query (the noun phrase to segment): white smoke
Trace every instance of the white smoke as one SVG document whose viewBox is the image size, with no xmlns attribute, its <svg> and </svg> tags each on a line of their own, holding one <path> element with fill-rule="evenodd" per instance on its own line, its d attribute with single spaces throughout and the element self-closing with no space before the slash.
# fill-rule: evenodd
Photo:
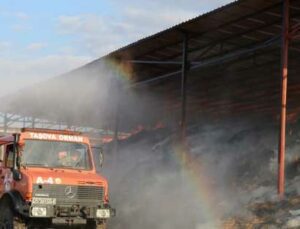
<svg viewBox="0 0 300 229">
<path fill-rule="evenodd" d="M 177 130 L 172 128 L 177 125 L 173 123 L 161 129 L 151 130 L 157 120 L 163 117 L 160 95 L 153 95 L 145 90 L 123 89 L 127 87 L 126 81 L 119 81 L 121 74 L 104 64 L 94 63 L 87 67 L 77 71 L 72 72 L 54 80 L 39 84 L 10 98 L 3 105 L 8 111 L 13 110 L 22 113 L 80 125 L 92 125 L 99 128 L 113 129 L 115 121 L 116 105 L 120 103 L 120 130 L 129 130 L 141 123 L 147 123 L 148 130 L 143 131 L 127 140 L 119 143 L 117 155 L 113 151 L 113 145 L 107 146 L 105 167 L 102 172 L 107 175 L 110 186 L 110 195 L 111 203 L 117 210 L 117 217 L 110 221 L 111 228 L 150 229 L 189 228 L 193 229 L 217 227 L 221 220 L 232 215 L 245 215 L 250 214 L 246 207 L 251 202 L 256 202 L 275 199 L 276 187 L 278 127 L 274 121 L 266 119 L 248 120 L 235 119 L 225 120 L 209 124 L 205 120 L 188 127 L 187 140 L 189 148 L 188 156 L 193 159 L 183 164 L 175 149 Z M 299 192 L 300 188 L 296 183 L 299 161 L 299 136 L 296 125 L 290 127 L 288 134 L 287 161 L 288 193 Z M 202 170 L 194 170 L 193 166 L 200 167 Z M 209 195 L 202 190 L 211 190 Z M 205 182 L 200 178 L 205 176 Z"/>
<path fill-rule="evenodd" d="M 265 120 L 247 121 L 230 120 L 208 125 L 195 126 L 189 129 L 187 139 L 190 149 L 189 154 L 200 167 L 203 174 L 193 174 L 197 178 L 205 176 L 205 181 L 200 179 L 200 186 L 196 185 L 195 180 L 187 170 L 189 165 L 183 167 L 175 153 L 171 136 L 175 134 L 169 130 L 164 129 L 145 131 L 130 139 L 119 143 L 118 155 L 114 156 L 107 148 L 107 160 L 103 171 L 108 177 L 110 182 L 111 202 L 117 209 L 117 217 L 110 222 L 112 228 L 148 229 L 153 228 L 165 229 L 174 228 L 222 228 L 221 221 L 232 216 L 252 216 L 252 212 L 248 208 L 250 204 L 277 200 L 276 186 L 277 170 L 275 166 L 277 162 L 277 146 L 278 128 L 275 122 Z M 287 156 L 287 194 L 291 194 L 300 190 L 294 179 L 299 179 L 295 171 L 294 158 L 299 147 L 296 142 L 290 138 Z M 213 195 L 213 202 L 205 191 L 207 189 L 211 191 L 210 195 Z"/>
</svg>

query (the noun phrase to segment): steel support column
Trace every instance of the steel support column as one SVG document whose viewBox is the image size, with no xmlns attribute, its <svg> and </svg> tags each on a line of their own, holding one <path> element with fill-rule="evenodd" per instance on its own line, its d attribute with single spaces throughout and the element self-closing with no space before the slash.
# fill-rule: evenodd
<svg viewBox="0 0 300 229">
<path fill-rule="evenodd" d="M 32 121 L 31 125 L 32 123 L 32 128 L 35 128 L 35 118 L 33 116 L 31 121 Z"/>
<path fill-rule="evenodd" d="M 4 125 L 4 131 L 6 134 L 8 127 L 8 116 L 6 112 L 4 115 L 4 121 L 3 119 Z"/>
<path fill-rule="evenodd" d="M 188 48 L 188 36 L 189 35 L 185 34 L 184 35 L 182 46 L 182 63 L 181 82 L 181 120 L 180 124 L 181 126 L 180 132 L 182 141 L 185 137 L 186 131 L 186 100 L 187 80 L 187 74 L 189 66 L 188 65 L 188 52 L 187 54 Z"/>
<path fill-rule="evenodd" d="M 119 137 L 118 139 L 119 133 L 118 135 L 119 131 L 119 123 L 120 119 L 119 114 L 120 108 L 119 97 L 116 105 L 115 114 L 114 120 L 115 119 L 114 133 L 113 140 L 113 154 L 116 160 L 118 149 L 118 145 Z"/>
<path fill-rule="evenodd" d="M 278 193 L 280 198 L 284 198 L 285 186 L 285 156 L 286 134 L 286 115 L 287 95 L 287 91 L 288 69 L 288 53 L 289 43 L 290 11 L 289 13 L 290 0 L 284 0 L 283 5 L 283 15 L 282 38 L 282 50 L 281 59 L 282 57 L 281 64 L 281 103 L 280 128 L 279 146 L 278 159 Z"/>
<path fill-rule="evenodd" d="M 113 110 L 114 114 L 113 113 L 114 119 L 114 125 L 113 144 L 113 153 L 112 151 L 113 159 L 113 166 L 117 166 L 118 156 L 119 140 L 120 120 L 121 102 L 122 96 L 125 96 L 121 93 L 125 92 L 123 90 L 123 86 L 122 86 L 120 81 L 117 80 L 119 79 L 113 79 L 111 86 L 112 91 L 117 90 L 118 94 L 117 92 L 116 97 L 114 101 L 115 106 Z M 120 75 L 122 74 L 120 73 L 119 73 Z"/>
</svg>

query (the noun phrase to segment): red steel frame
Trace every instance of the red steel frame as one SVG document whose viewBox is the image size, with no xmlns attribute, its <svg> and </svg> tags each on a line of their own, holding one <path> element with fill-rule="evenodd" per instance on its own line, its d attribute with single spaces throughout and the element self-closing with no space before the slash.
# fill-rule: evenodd
<svg viewBox="0 0 300 229">
<path fill-rule="evenodd" d="M 283 18 L 282 41 L 282 57 L 281 75 L 282 79 L 281 90 L 281 104 L 280 127 L 279 149 L 278 158 L 278 193 L 280 198 L 284 198 L 285 168 L 285 156 L 286 134 L 286 113 L 287 91 L 288 69 L 288 55 L 289 41 L 290 13 L 289 9 L 290 5 L 290 0 L 284 0 L 283 7 Z"/>
<path fill-rule="evenodd" d="M 287 92 L 288 68 L 289 43 L 293 39 L 300 39 L 300 23 L 297 24 L 290 29 L 290 0 L 283 0 L 283 18 L 282 41 L 282 54 L 281 59 L 282 57 L 281 64 L 281 78 L 282 82 L 281 87 L 281 104 L 280 127 L 279 149 L 278 156 L 278 193 L 281 200 L 284 196 L 285 190 L 285 156 L 286 134 L 286 126 Z"/>
</svg>

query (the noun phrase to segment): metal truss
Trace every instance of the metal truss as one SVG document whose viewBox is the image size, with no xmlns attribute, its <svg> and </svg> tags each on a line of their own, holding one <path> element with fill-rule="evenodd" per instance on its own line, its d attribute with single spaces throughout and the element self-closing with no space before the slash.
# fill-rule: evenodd
<svg viewBox="0 0 300 229">
<path fill-rule="evenodd" d="M 63 130 L 67 129 L 77 131 L 88 133 L 101 134 L 109 135 L 112 134 L 104 130 L 90 127 L 86 127 L 71 125 L 61 122 L 57 122 L 44 119 L 42 119 L 31 117 L 8 113 L 1 113 L 0 111 L 0 133 L 9 133 L 18 131 L 21 128 L 41 128 L 52 129 Z"/>
</svg>

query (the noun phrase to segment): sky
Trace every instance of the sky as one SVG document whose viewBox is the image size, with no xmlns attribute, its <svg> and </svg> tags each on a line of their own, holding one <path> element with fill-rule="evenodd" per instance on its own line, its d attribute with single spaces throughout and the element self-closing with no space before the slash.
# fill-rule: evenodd
<svg viewBox="0 0 300 229">
<path fill-rule="evenodd" d="M 0 85 L 0 97 L 12 93 L 24 87 L 59 75 L 81 66 L 91 61 L 109 53 L 121 47 L 174 25 L 231 2 L 232 0 L 116 0 L 0 0 Z"/>
</svg>

